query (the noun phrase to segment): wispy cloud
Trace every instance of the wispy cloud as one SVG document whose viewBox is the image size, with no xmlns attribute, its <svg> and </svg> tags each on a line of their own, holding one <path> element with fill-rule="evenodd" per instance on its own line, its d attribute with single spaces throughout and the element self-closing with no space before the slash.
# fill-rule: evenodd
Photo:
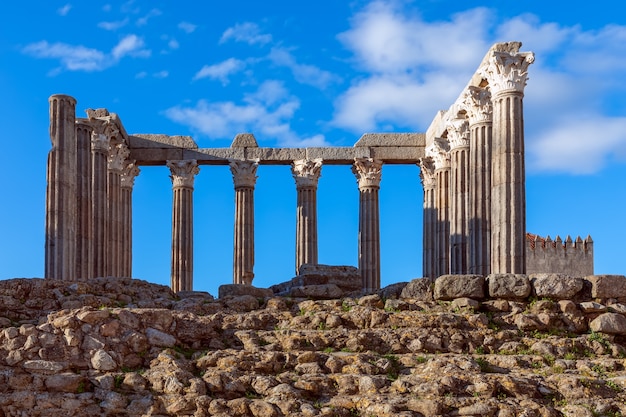
<svg viewBox="0 0 626 417">
<path fill-rule="evenodd" d="M 71 4 L 65 4 L 64 6 L 58 9 L 57 8 L 57 13 L 61 16 L 66 16 L 69 12 L 71 10 L 72 6 Z"/>
<path fill-rule="evenodd" d="M 196 80 L 204 78 L 216 79 L 221 81 L 223 85 L 228 84 L 230 75 L 239 71 L 245 67 L 245 63 L 242 61 L 234 58 L 230 58 L 217 64 L 204 66 L 197 72 L 192 80 Z"/>
<path fill-rule="evenodd" d="M 147 25 L 149 20 L 154 17 L 156 17 L 162 15 L 162 12 L 158 9 L 152 9 L 144 16 L 138 19 L 137 18 L 136 25 L 139 26 L 143 26 Z"/>
<path fill-rule="evenodd" d="M 191 23 L 189 22 L 183 21 L 178 24 L 178 28 L 183 31 L 189 34 L 194 32 L 197 28 L 197 25 Z"/>
<path fill-rule="evenodd" d="M 212 139 L 232 139 L 237 133 L 246 132 L 255 132 L 258 139 L 274 141 L 280 146 L 322 146 L 326 144 L 323 135 L 315 135 L 301 138 L 291 127 L 290 122 L 300 105 L 300 101 L 289 94 L 282 83 L 278 81 L 267 81 L 260 86 L 258 90 L 245 96 L 242 103 L 236 103 L 232 101 L 210 103 L 205 100 L 200 100 L 193 107 L 177 106 L 165 110 L 165 115 L 172 120 L 188 126 L 202 135 Z"/>
<path fill-rule="evenodd" d="M 151 53 L 150 50 L 144 48 L 145 44 L 142 38 L 141 38 L 136 35 L 132 34 L 125 37 L 112 49 L 111 54 L 116 61 L 118 61 L 125 56 L 129 55 L 135 57 L 149 57 Z"/>
<path fill-rule="evenodd" d="M 115 21 L 107 21 L 99 22 L 97 25 L 99 28 L 110 31 L 115 31 L 125 26 L 129 23 L 129 18 L 124 18 L 126 19 Z"/>
<path fill-rule="evenodd" d="M 60 61 L 61 68 L 70 71 L 83 71 L 88 72 L 101 71 L 116 64 L 125 56 L 140 57 L 147 57 L 151 54 L 149 49 L 145 49 L 143 40 L 136 35 L 128 35 L 122 38 L 118 44 L 114 46 L 109 54 L 93 48 L 89 48 L 81 45 L 71 45 L 63 43 L 50 43 L 46 41 L 42 41 L 30 44 L 22 49 L 23 53 L 39 58 L 56 59 Z"/>
<path fill-rule="evenodd" d="M 301 83 L 311 85 L 321 89 L 325 88 L 330 84 L 342 80 L 336 75 L 312 65 L 302 64 L 298 63 L 292 53 L 284 48 L 276 47 L 271 50 L 268 58 L 276 65 L 285 66 L 291 70 L 296 80 Z"/>
<path fill-rule="evenodd" d="M 272 41 L 272 36 L 269 34 L 263 34 L 257 24 L 250 22 L 247 22 L 238 24 L 226 30 L 222 35 L 220 39 L 220 44 L 230 40 L 246 43 L 253 45 L 257 44 L 264 45 Z"/>
</svg>

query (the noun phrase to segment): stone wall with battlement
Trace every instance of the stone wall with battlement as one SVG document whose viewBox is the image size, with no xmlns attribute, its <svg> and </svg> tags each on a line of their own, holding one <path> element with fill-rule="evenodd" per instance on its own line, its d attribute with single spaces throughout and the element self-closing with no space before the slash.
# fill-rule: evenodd
<svg viewBox="0 0 626 417">
<path fill-rule="evenodd" d="M 526 258 L 526 269 L 528 274 L 535 273 L 560 273 L 578 277 L 593 275 L 594 271 L 594 258 L 593 241 L 590 236 L 583 240 L 579 235 L 574 241 L 568 234 L 564 242 L 558 235 L 553 241 L 550 236 L 544 237 L 533 234 L 527 233 Z"/>
</svg>

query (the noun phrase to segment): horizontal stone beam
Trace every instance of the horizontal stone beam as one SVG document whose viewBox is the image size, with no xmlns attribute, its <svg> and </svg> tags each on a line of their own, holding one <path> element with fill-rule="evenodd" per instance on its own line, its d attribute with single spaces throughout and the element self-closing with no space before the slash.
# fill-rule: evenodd
<svg viewBox="0 0 626 417">
<path fill-rule="evenodd" d="M 129 158 L 136 160 L 136 165 L 143 166 L 165 165 L 167 160 L 181 160 L 196 159 L 199 165 L 228 165 L 230 159 L 259 159 L 261 165 L 288 165 L 297 160 L 322 158 L 325 165 L 349 165 L 353 163 L 355 158 L 372 158 L 380 160 L 386 164 L 416 164 L 420 158 L 424 157 L 424 147 L 419 147 L 359 147 L 352 148 L 334 147 L 324 148 L 216 148 L 194 149 L 172 148 L 131 148 Z"/>
</svg>

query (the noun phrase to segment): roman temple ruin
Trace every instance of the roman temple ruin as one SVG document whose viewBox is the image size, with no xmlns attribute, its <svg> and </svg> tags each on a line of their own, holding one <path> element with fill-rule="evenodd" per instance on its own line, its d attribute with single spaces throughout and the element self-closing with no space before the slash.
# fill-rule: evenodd
<svg viewBox="0 0 626 417">
<path fill-rule="evenodd" d="M 449 109 L 438 113 L 426 133 L 394 133 L 364 134 L 352 147 L 274 148 L 260 147 L 251 133 L 237 134 L 229 148 L 199 148 L 191 137 L 153 134 L 128 134 L 118 116 L 104 109 L 88 110 L 86 119 L 75 116 L 76 99 L 66 95 L 50 96 L 50 137 L 53 145 L 48 157 L 45 246 L 45 277 L 52 279 L 79 280 L 105 276 L 128 277 L 132 276 L 132 189 L 140 166 L 164 165 L 170 168 L 173 197 L 171 263 L 171 286 L 174 291 L 193 290 L 193 204 L 194 180 L 203 165 L 223 165 L 231 168 L 235 192 L 233 283 L 252 284 L 254 276 L 254 194 L 257 166 L 262 165 L 290 165 L 297 190 L 296 274 L 303 264 L 318 264 L 316 197 L 318 181 L 324 165 L 351 165 L 359 190 L 358 268 L 365 293 L 380 288 L 379 190 L 383 166 L 389 164 L 410 164 L 418 166 L 424 191 L 423 258 L 423 276 L 432 278 L 447 274 L 525 273 L 527 269 L 527 250 L 524 145 L 523 98 L 533 52 L 520 52 L 521 42 L 496 43 L 487 53 L 475 74 Z"/>
</svg>

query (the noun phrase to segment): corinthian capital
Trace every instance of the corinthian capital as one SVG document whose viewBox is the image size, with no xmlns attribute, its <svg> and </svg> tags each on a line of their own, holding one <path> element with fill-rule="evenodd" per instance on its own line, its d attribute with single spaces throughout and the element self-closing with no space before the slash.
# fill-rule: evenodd
<svg viewBox="0 0 626 417">
<path fill-rule="evenodd" d="M 466 110 L 470 125 L 483 122 L 491 122 L 493 114 L 493 107 L 491 99 L 491 92 L 485 88 L 473 86 L 469 86 L 464 92 L 462 97 L 461 106 Z"/>
<path fill-rule="evenodd" d="M 194 176 L 199 173 L 199 168 L 196 160 L 178 160 L 174 161 L 167 161 L 166 164 L 170 169 L 171 174 L 170 179 L 172 180 L 173 188 L 193 188 L 194 180 Z"/>
<path fill-rule="evenodd" d="M 126 145 L 122 144 L 118 144 L 109 148 L 108 169 L 111 171 L 121 174 L 126 164 L 126 158 L 130 155 L 130 151 Z"/>
<path fill-rule="evenodd" d="M 230 159 L 229 164 L 233 177 L 233 179 L 235 188 L 245 187 L 248 188 L 254 188 L 257 178 L 256 173 L 260 159 L 248 160 L 238 160 Z"/>
<path fill-rule="evenodd" d="M 139 174 L 140 170 L 135 163 L 136 161 L 134 160 L 127 163 L 122 172 L 120 184 L 122 188 L 133 188 L 134 184 L 135 177 Z"/>
<path fill-rule="evenodd" d="M 105 133 L 99 132 L 94 128 L 91 134 L 91 145 L 92 151 L 104 153 L 108 152 L 110 143 L 109 138 Z"/>
<path fill-rule="evenodd" d="M 321 170 L 323 162 L 321 158 L 311 160 L 309 159 L 305 159 L 293 161 L 291 169 L 297 188 L 310 187 L 316 188 L 321 174 Z"/>
<path fill-rule="evenodd" d="M 436 138 L 433 143 L 426 148 L 425 152 L 427 157 L 431 157 L 434 162 L 434 166 L 435 170 L 441 169 L 450 168 L 450 148 L 449 144 L 447 140 L 443 138 Z"/>
<path fill-rule="evenodd" d="M 352 171 L 356 176 L 358 184 L 360 190 L 366 188 L 378 188 L 381 180 L 382 162 L 371 158 L 356 158 L 352 167 Z"/>
<path fill-rule="evenodd" d="M 512 50 L 492 50 L 487 63 L 479 69 L 479 73 L 488 81 L 492 95 L 496 95 L 503 92 L 523 92 L 528 78 L 528 66 L 534 62 L 534 53 L 530 52 L 517 52 L 514 47 Z"/>
<path fill-rule="evenodd" d="M 424 189 L 433 188 L 436 186 L 435 167 L 434 161 L 432 157 L 424 157 L 419 160 L 418 164 L 420 168 L 420 178 Z"/>
<path fill-rule="evenodd" d="M 470 134 L 468 125 L 468 121 L 464 118 L 457 118 L 449 120 L 446 124 L 448 135 L 448 140 L 451 150 L 465 146 L 469 146 L 470 142 L 469 138 Z"/>
</svg>

